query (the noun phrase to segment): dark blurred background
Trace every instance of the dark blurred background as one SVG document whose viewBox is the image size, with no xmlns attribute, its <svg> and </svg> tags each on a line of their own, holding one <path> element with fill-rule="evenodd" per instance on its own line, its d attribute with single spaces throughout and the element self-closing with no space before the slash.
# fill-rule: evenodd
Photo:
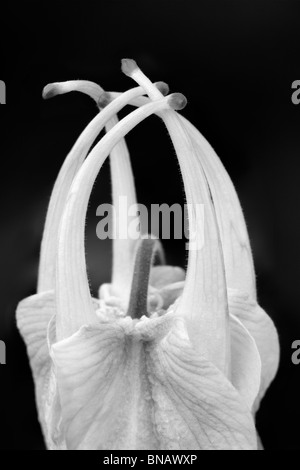
<svg viewBox="0 0 300 470">
<path fill-rule="evenodd" d="M 10 1 L 10 6 L 1 5 L 1 44 L 0 77 L 7 85 L 7 104 L 0 107 L 1 195 L 1 282 L 0 337 L 7 345 L 7 365 L 0 368 L 1 418 L 1 449 L 43 449 L 44 445 L 37 420 L 31 374 L 24 345 L 16 329 L 14 314 L 18 301 L 35 292 L 39 249 L 46 210 L 52 186 L 63 160 L 78 136 L 97 111 L 89 97 L 74 93 L 46 101 L 41 98 L 42 89 L 47 83 L 79 78 L 93 80 L 109 90 L 123 91 L 134 84 L 120 72 L 120 58 L 133 57 L 153 81 L 165 80 L 172 90 L 185 93 L 189 104 L 182 113 L 202 132 L 219 154 L 236 186 L 247 221 L 254 254 L 260 303 L 272 317 L 279 331 L 282 355 L 279 373 L 258 413 L 257 426 L 266 449 L 300 449 L 300 407 L 299 402 L 300 368 L 291 363 L 291 343 L 300 337 L 299 282 L 300 274 L 299 237 L 300 106 L 291 104 L 292 82 L 300 77 L 300 2 L 287 0 L 149 1 L 87 0 L 83 2 Z M 177 162 L 164 128 L 157 118 L 150 118 L 127 137 L 141 203 L 185 203 Z M 109 168 L 106 164 L 91 197 L 87 225 L 87 255 L 91 285 L 95 293 L 99 284 L 110 279 L 111 245 L 96 238 L 96 207 L 103 202 L 110 202 L 110 183 Z M 185 266 L 184 241 L 164 241 L 168 263 Z"/>
</svg>

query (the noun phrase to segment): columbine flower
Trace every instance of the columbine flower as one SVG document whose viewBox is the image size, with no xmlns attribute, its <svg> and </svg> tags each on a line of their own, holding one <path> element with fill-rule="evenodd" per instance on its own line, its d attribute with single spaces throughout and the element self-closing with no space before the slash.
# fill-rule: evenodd
<svg viewBox="0 0 300 470">
<path fill-rule="evenodd" d="M 39 417 L 49 449 L 257 449 L 254 414 L 262 397 L 276 374 L 279 351 L 276 331 L 271 320 L 257 304 L 253 263 L 246 226 L 236 193 L 228 175 L 211 147 L 196 129 L 176 111 L 184 107 L 187 100 L 180 94 L 167 95 L 167 86 L 160 82 L 154 86 L 132 60 L 123 60 L 122 71 L 137 82 L 138 86 L 122 94 L 104 92 L 98 85 L 83 81 L 49 84 L 44 91 L 45 98 L 78 89 L 95 99 L 101 110 L 81 135 L 65 161 L 56 182 L 50 201 L 43 237 L 37 294 L 20 302 L 17 313 L 18 325 L 26 343 L 35 381 Z M 165 266 L 152 267 L 153 252 L 160 249 L 158 241 L 141 233 L 138 240 L 113 240 L 113 282 L 100 287 L 99 299 L 91 299 L 87 278 L 84 245 L 84 224 L 89 197 L 96 177 L 105 159 L 110 154 L 114 202 L 125 195 L 130 205 L 137 203 L 129 157 L 124 136 L 143 120 L 154 113 L 162 119 L 168 130 L 178 158 L 188 203 L 190 231 L 201 237 L 193 211 L 196 204 L 203 204 L 205 209 L 204 246 L 197 250 L 190 250 L 186 275 L 180 268 Z M 127 103 L 138 107 L 118 123 L 116 115 Z M 88 154 L 90 147 L 105 125 L 107 133 Z M 117 212 L 116 223 L 121 219 Z"/>
</svg>

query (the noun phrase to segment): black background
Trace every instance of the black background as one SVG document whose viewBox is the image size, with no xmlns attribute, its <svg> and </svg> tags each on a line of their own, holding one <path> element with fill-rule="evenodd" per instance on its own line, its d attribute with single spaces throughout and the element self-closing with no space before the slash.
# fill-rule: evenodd
<svg viewBox="0 0 300 470">
<path fill-rule="evenodd" d="M 123 91 L 134 84 L 120 72 L 120 58 L 133 57 L 152 81 L 165 80 L 172 90 L 184 93 L 189 103 L 182 113 L 195 124 L 217 151 L 235 184 L 245 213 L 254 254 L 260 303 L 274 320 L 279 332 L 282 352 L 279 373 L 258 413 L 257 426 L 266 449 L 300 449 L 300 407 L 299 402 L 300 368 L 291 363 L 291 343 L 300 337 L 299 284 L 300 274 L 299 237 L 300 106 L 291 104 L 292 82 L 300 77 L 300 2 L 287 0 L 167 1 L 99 1 L 13 2 L 1 6 L 1 44 L 0 77 L 7 85 L 7 104 L 0 107 L 1 197 L 1 283 L 0 338 L 7 344 L 7 365 L 1 367 L 1 449 L 43 449 L 43 442 L 36 416 L 32 380 L 24 345 L 15 327 L 14 313 L 18 301 L 35 292 L 39 249 L 44 219 L 51 188 L 64 158 L 79 134 L 96 113 L 95 105 L 88 97 L 74 93 L 47 101 L 41 99 L 42 88 L 49 82 L 80 78 L 96 81 L 108 90 Z M 185 202 L 177 163 L 164 128 L 157 118 L 151 118 L 128 136 L 128 145 L 131 153 L 139 201 L 146 204 Z M 95 293 L 98 285 L 110 278 L 111 245 L 96 238 L 96 209 L 99 204 L 110 201 L 110 176 L 107 164 L 97 182 L 90 202 L 87 226 L 87 255 L 91 285 Z M 185 266 L 184 241 L 164 241 L 168 262 Z"/>
</svg>

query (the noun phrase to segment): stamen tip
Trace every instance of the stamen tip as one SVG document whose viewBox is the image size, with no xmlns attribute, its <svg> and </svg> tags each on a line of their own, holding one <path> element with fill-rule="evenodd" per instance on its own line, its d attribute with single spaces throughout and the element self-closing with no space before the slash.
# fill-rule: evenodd
<svg viewBox="0 0 300 470">
<path fill-rule="evenodd" d="M 156 87 L 164 96 L 168 95 L 169 91 L 169 87 L 168 84 L 162 81 L 160 81 L 156 83 Z"/>
<path fill-rule="evenodd" d="M 138 67 L 137 64 L 135 60 L 126 58 L 127 59 L 122 59 L 121 64 L 121 69 L 124 74 L 128 76 L 131 76 L 134 71 L 139 68 Z"/>
<path fill-rule="evenodd" d="M 173 94 L 169 96 L 168 102 L 170 107 L 175 110 L 180 110 L 184 109 L 187 103 L 187 99 L 186 98 L 183 94 L 179 93 L 173 93 Z"/>
<path fill-rule="evenodd" d="M 57 95 L 57 87 L 53 84 L 47 84 L 44 88 L 42 94 L 43 99 L 49 99 Z"/>
<path fill-rule="evenodd" d="M 110 103 L 111 99 L 111 94 L 108 92 L 103 92 L 100 96 L 97 103 L 99 108 L 102 109 L 104 108 Z"/>
</svg>

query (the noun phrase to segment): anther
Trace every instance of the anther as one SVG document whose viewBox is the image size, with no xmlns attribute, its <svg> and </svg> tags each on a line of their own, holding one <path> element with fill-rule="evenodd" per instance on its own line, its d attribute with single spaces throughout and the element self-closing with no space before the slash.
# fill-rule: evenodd
<svg viewBox="0 0 300 470">
<path fill-rule="evenodd" d="M 180 110 L 184 109 L 187 103 L 187 99 L 186 98 L 183 94 L 179 93 L 174 93 L 169 96 L 168 101 L 170 107 L 175 110 Z"/>
<path fill-rule="evenodd" d="M 121 69 L 124 74 L 130 77 L 135 70 L 138 69 L 137 63 L 132 59 L 122 59 L 121 64 Z"/>
<path fill-rule="evenodd" d="M 160 81 L 155 83 L 157 89 L 165 96 L 167 96 L 169 92 L 169 88 L 168 84 L 162 81 Z"/>
<path fill-rule="evenodd" d="M 42 94 L 43 99 L 49 99 L 53 97 L 57 94 L 57 90 L 55 85 L 51 84 L 49 84 L 44 87 Z"/>
<path fill-rule="evenodd" d="M 111 101 L 111 94 L 108 92 L 103 92 L 100 96 L 98 102 L 98 107 L 101 109 L 105 108 Z"/>
</svg>

